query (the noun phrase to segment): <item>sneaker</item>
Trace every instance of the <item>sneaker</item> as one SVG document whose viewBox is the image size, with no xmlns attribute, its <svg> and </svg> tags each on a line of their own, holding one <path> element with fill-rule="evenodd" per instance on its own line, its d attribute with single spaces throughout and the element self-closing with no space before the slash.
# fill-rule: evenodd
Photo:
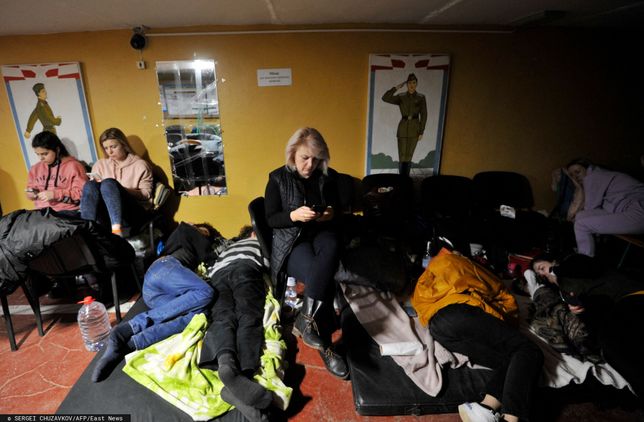
<svg viewBox="0 0 644 422">
<path fill-rule="evenodd" d="M 459 415 L 463 422 L 497 422 L 502 420 L 498 413 L 475 402 L 467 402 L 458 406 Z"/>
</svg>

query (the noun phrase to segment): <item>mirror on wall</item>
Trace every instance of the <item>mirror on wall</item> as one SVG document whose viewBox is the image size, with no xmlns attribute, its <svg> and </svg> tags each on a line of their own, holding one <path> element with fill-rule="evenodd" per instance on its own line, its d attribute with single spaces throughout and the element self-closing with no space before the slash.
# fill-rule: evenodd
<svg viewBox="0 0 644 422">
<path fill-rule="evenodd" d="M 184 196 L 213 195 L 227 195 L 222 135 L 219 113 L 215 64 L 214 60 L 194 60 L 190 61 L 164 61 L 155 63 L 165 130 L 165 137 L 170 158 L 175 191 Z"/>
</svg>

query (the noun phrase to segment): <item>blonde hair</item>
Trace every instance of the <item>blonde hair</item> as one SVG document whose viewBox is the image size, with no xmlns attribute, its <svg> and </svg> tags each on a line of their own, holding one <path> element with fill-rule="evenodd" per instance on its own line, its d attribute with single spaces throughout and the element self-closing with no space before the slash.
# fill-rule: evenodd
<svg viewBox="0 0 644 422">
<path fill-rule="evenodd" d="M 287 143 L 285 152 L 286 158 L 286 166 L 290 169 L 294 171 L 296 170 L 295 161 L 295 154 L 298 148 L 302 145 L 306 145 L 312 149 L 317 159 L 319 160 L 318 167 L 326 175 L 328 172 L 328 163 L 330 159 L 329 149 L 323 137 L 318 130 L 308 127 L 304 127 L 295 131 Z"/>
<path fill-rule="evenodd" d="M 109 140 L 113 140 L 119 142 L 129 154 L 135 154 L 130 146 L 126 136 L 120 129 L 116 128 L 109 128 L 104 131 L 100 136 L 99 141 L 102 146 L 105 141 Z"/>
</svg>

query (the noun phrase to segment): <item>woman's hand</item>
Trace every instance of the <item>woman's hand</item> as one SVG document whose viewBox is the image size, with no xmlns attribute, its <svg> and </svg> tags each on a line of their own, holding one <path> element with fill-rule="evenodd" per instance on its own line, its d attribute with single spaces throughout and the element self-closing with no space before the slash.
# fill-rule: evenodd
<svg viewBox="0 0 644 422">
<path fill-rule="evenodd" d="M 580 184 L 570 173 L 567 169 L 563 169 L 564 174 L 571 180 L 574 185 L 576 189 L 582 189 L 583 191 L 583 185 Z"/>
<path fill-rule="evenodd" d="M 54 199 L 54 192 L 49 190 L 45 191 L 42 191 L 37 194 L 37 196 L 38 200 L 43 201 L 50 201 Z"/>
<path fill-rule="evenodd" d="M 290 212 L 290 217 L 293 222 L 307 222 L 312 221 L 318 218 L 319 214 L 314 211 L 314 210 L 307 206 L 302 206 Z"/>
<path fill-rule="evenodd" d="M 322 222 L 328 221 L 332 219 L 334 215 L 334 211 L 332 207 L 328 206 L 321 214 L 317 214 L 320 216 L 315 221 Z"/>
</svg>

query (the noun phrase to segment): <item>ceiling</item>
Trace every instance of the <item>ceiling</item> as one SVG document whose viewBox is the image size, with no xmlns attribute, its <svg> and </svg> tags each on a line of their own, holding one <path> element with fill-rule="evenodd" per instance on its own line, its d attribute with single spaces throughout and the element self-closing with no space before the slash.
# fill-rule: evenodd
<svg viewBox="0 0 644 422">
<path fill-rule="evenodd" d="M 153 33 L 154 29 L 212 25 L 322 25 L 385 24 L 418 25 L 447 29 L 521 28 L 527 26 L 606 27 L 644 28 L 644 1 L 620 0 L 45 0 L 0 0 L 0 35 L 36 34 L 127 29 L 145 25 Z"/>
</svg>

